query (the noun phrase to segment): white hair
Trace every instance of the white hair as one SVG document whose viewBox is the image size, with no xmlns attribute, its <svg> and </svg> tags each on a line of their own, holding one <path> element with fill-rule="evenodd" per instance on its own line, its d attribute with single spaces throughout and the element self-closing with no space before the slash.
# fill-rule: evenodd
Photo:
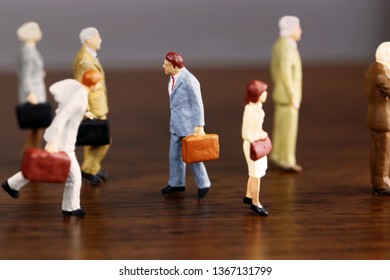
<svg viewBox="0 0 390 280">
<path fill-rule="evenodd" d="M 91 38 L 97 34 L 99 34 L 98 30 L 96 28 L 92 27 L 88 27 L 86 28 L 85 28 L 80 32 L 79 37 L 82 45 L 83 44 L 84 44 L 86 40 L 90 39 Z"/>
<path fill-rule="evenodd" d="M 378 47 L 376 51 L 375 57 L 377 62 L 384 64 L 390 64 L 390 42 L 382 42 Z"/>
<path fill-rule="evenodd" d="M 29 22 L 25 23 L 17 29 L 17 36 L 20 41 L 24 42 L 28 41 L 33 40 L 42 35 L 42 32 L 38 23 L 34 22 Z"/>
<path fill-rule="evenodd" d="M 283 16 L 279 21 L 278 23 L 280 31 L 280 36 L 283 37 L 291 37 L 294 33 L 296 30 L 296 29 L 300 27 L 300 22 L 298 17 L 292 16 Z"/>
</svg>

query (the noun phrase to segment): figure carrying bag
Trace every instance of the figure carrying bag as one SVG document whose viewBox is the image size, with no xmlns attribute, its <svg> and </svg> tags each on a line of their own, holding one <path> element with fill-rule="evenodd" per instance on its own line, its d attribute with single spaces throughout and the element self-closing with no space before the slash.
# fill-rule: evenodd
<svg viewBox="0 0 390 280">
<path fill-rule="evenodd" d="M 69 156 L 65 152 L 51 153 L 43 149 L 31 148 L 27 148 L 24 154 L 22 163 L 21 168 L 22 173 L 25 178 L 31 181 L 60 183 L 65 182 L 68 177 L 71 163 Z"/>
<path fill-rule="evenodd" d="M 109 122 L 108 120 L 90 119 L 84 119 L 81 123 L 78 132 L 76 144 L 78 146 L 101 146 L 106 145 L 110 143 L 110 133 Z"/>
<path fill-rule="evenodd" d="M 267 135 L 267 138 L 262 140 L 258 140 L 251 143 L 250 148 L 250 158 L 255 161 L 262 158 L 270 153 L 272 149 L 272 144 L 270 139 Z"/>
<path fill-rule="evenodd" d="M 44 128 L 49 127 L 51 123 L 53 118 L 52 112 L 52 108 L 50 103 L 46 102 L 47 103 L 40 103 L 36 104 L 26 103 L 20 104 L 16 106 L 16 112 L 18 124 L 21 129 L 33 129 Z"/>
<path fill-rule="evenodd" d="M 182 139 L 182 158 L 184 162 L 188 163 L 202 162 L 206 161 L 215 160 L 219 158 L 219 149 L 220 151 L 219 143 L 219 139 L 217 134 L 207 134 L 199 136 L 191 135 L 187 136 Z"/>
</svg>

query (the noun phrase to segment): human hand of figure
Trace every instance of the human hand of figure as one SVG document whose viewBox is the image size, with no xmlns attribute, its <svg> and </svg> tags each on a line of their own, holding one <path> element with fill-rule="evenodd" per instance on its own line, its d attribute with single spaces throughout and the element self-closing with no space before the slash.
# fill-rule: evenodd
<svg viewBox="0 0 390 280">
<path fill-rule="evenodd" d="M 85 117 L 89 119 L 94 119 L 95 117 L 95 115 L 89 111 L 88 110 L 85 114 Z"/>
<path fill-rule="evenodd" d="M 26 99 L 27 101 L 28 102 L 32 104 L 34 104 L 34 105 L 39 103 L 38 99 L 35 93 L 31 92 L 30 92 L 27 97 Z"/>
<path fill-rule="evenodd" d="M 95 91 L 101 89 L 103 87 L 103 83 L 100 81 L 98 82 L 94 85 L 88 88 L 92 91 Z"/>
<path fill-rule="evenodd" d="M 48 152 L 52 153 L 56 153 L 60 151 L 59 150 L 57 146 L 53 144 L 47 143 L 45 146 L 45 150 Z"/>
<path fill-rule="evenodd" d="M 203 126 L 196 126 L 194 129 L 194 135 L 197 136 L 205 135 L 204 129 Z"/>
<path fill-rule="evenodd" d="M 300 107 L 300 101 L 299 103 L 298 99 L 294 98 L 292 101 L 292 104 L 294 108 L 299 109 Z"/>
<path fill-rule="evenodd" d="M 268 137 L 268 133 L 264 131 L 262 131 L 260 135 L 260 140 L 264 140 Z"/>
</svg>

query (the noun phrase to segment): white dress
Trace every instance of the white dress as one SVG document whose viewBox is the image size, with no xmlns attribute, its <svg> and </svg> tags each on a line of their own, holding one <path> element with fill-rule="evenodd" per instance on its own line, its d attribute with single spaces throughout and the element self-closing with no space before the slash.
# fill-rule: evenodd
<svg viewBox="0 0 390 280">
<path fill-rule="evenodd" d="M 260 178 L 264 176 L 266 172 L 267 168 L 267 156 L 255 161 L 250 158 L 250 143 L 260 139 L 265 114 L 262 108 L 262 102 L 254 103 L 250 102 L 250 103 L 246 105 L 244 110 L 242 128 L 243 148 L 245 157 L 248 167 L 248 172 L 250 177 Z"/>
</svg>

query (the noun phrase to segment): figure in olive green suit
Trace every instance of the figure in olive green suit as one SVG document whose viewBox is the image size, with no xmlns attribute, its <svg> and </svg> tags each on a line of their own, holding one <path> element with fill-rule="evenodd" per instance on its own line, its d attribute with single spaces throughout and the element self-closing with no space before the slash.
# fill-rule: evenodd
<svg viewBox="0 0 390 280">
<path fill-rule="evenodd" d="M 90 93 L 88 99 L 88 108 L 86 113 L 86 117 L 91 119 L 95 118 L 103 120 L 107 119 L 108 110 L 107 93 L 105 82 L 103 69 L 97 57 L 97 52 L 100 48 L 102 40 L 97 29 L 92 27 L 89 27 L 82 30 L 80 34 L 80 39 L 82 46 L 80 50 L 75 57 L 73 65 L 73 73 L 76 80 L 80 81 L 85 71 L 92 69 L 99 72 L 103 75 L 101 86 Z M 82 177 L 92 184 L 97 185 L 107 178 L 107 173 L 101 171 L 101 162 L 104 158 L 108 150 L 110 145 L 106 145 L 102 146 L 84 146 L 84 160 L 81 167 Z"/>
<path fill-rule="evenodd" d="M 273 149 L 270 156 L 270 166 L 282 171 L 293 172 L 298 172 L 302 171 L 302 167 L 297 164 L 295 155 L 298 126 L 298 117 L 302 94 L 302 76 L 301 61 L 296 42 L 300 40 L 302 32 L 298 17 L 286 16 L 279 19 L 280 37 L 275 44 L 272 52 L 271 71 L 274 87 L 272 96 L 275 104 L 275 109 L 273 133 Z"/>
</svg>

